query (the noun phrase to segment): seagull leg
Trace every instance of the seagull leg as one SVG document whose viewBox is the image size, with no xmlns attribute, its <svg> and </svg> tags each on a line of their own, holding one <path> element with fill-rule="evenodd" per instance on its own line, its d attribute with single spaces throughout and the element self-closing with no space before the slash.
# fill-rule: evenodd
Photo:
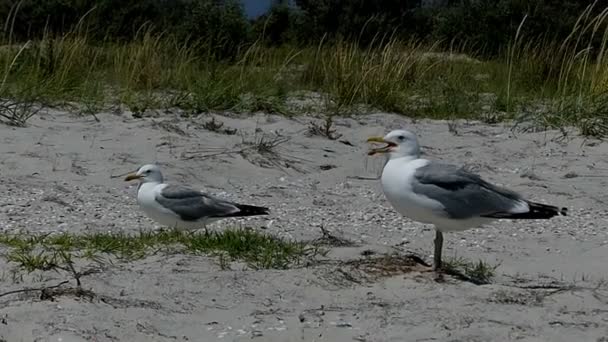
<svg viewBox="0 0 608 342">
<path fill-rule="evenodd" d="M 442 254 L 443 234 L 438 230 L 436 230 L 436 235 L 434 241 L 434 270 L 436 271 L 441 269 L 442 265 L 442 259 L 441 261 Z"/>
</svg>

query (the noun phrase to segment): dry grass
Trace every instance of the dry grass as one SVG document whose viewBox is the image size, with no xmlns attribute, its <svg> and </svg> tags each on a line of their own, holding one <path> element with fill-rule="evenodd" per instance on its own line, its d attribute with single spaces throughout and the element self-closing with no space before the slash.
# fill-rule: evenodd
<svg viewBox="0 0 608 342">
<path fill-rule="evenodd" d="M 421 76 L 424 71 L 423 63 L 421 57 L 424 46 L 416 42 L 404 43 L 391 38 L 386 42 L 379 43 L 377 48 L 372 47 L 362 50 L 357 43 L 340 41 L 333 45 L 326 46 L 321 42 L 312 60 L 308 63 L 303 80 L 314 88 L 329 93 L 333 106 L 333 112 L 338 113 L 355 105 L 364 104 L 379 108 L 398 111 L 403 110 L 404 98 L 417 75 Z"/>
<path fill-rule="evenodd" d="M 608 135 L 608 116 L 606 110 L 608 106 L 608 60 L 606 54 L 606 44 L 608 40 L 608 7 L 595 16 L 590 15 L 593 7 L 599 5 L 596 0 L 580 16 L 568 37 L 561 41 L 551 40 L 543 38 L 520 35 L 521 28 L 525 26 L 525 18 L 521 24 L 518 33 L 509 49 L 509 69 L 508 90 L 520 88 L 524 92 L 534 91 L 530 88 L 536 88 L 537 98 L 535 102 L 516 99 L 520 104 L 521 119 L 544 128 L 558 128 L 566 133 L 568 126 L 576 127 L 580 134 L 603 137 Z M 519 78 L 513 81 L 512 74 L 519 74 Z M 512 103 L 509 95 L 506 103 Z"/>
</svg>

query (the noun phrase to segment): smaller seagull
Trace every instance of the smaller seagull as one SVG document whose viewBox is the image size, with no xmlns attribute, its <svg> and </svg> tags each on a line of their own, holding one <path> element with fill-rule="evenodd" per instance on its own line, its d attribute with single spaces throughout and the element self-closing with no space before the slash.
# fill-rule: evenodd
<svg viewBox="0 0 608 342">
<path fill-rule="evenodd" d="M 498 219 L 548 219 L 555 216 L 567 214 L 567 209 L 528 201 L 515 192 L 488 183 L 479 176 L 454 165 L 438 163 L 420 158 L 420 148 L 416 135 L 406 130 L 395 130 L 382 137 L 370 137 L 367 141 L 371 143 L 385 143 L 384 147 L 371 149 L 367 155 L 388 153 L 389 158 L 383 169 L 381 181 L 385 196 L 397 212 L 416 221 L 434 225 L 436 230 L 434 256 L 434 270 L 440 270 L 442 265 L 441 259 L 443 239 L 443 232 L 460 231 L 482 226 Z"/>
<path fill-rule="evenodd" d="M 210 195 L 188 187 L 163 183 L 163 177 L 158 166 L 151 164 L 143 165 L 137 172 L 126 175 L 125 181 L 140 180 L 137 196 L 137 201 L 142 210 L 152 219 L 163 225 L 181 230 L 193 230 L 206 227 L 206 225 L 218 220 L 226 218 L 262 215 L 269 215 L 269 208 L 239 204 L 216 198 Z"/>
</svg>

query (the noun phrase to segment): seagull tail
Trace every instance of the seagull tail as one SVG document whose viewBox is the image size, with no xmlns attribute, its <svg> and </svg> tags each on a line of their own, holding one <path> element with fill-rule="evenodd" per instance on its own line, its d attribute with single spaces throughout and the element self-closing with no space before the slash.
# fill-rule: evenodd
<svg viewBox="0 0 608 342">
<path fill-rule="evenodd" d="M 231 214 L 225 216 L 228 217 L 239 217 L 250 216 L 265 215 L 269 215 L 269 209 L 265 207 L 256 206 L 250 205 L 234 204 L 239 210 L 238 212 Z"/>
<path fill-rule="evenodd" d="M 549 205 L 527 201 L 530 210 L 527 214 L 529 216 L 524 218 L 537 219 L 548 219 L 555 216 L 567 216 L 568 209 L 564 207 L 560 208 L 556 206 Z"/>
<path fill-rule="evenodd" d="M 551 205 L 527 201 L 526 202 L 530 210 L 525 212 L 511 213 L 497 213 L 493 215 L 487 215 L 490 217 L 511 219 L 515 220 L 520 219 L 535 220 L 549 219 L 555 216 L 568 216 L 568 208 L 562 208 Z"/>
<path fill-rule="evenodd" d="M 527 205 L 528 203 L 529 210 L 525 212 L 509 213 L 497 213 L 490 216 L 495 218 L 516 219 L 547 219 L 551 218 L 555 216 L 567 216 L 568 209 L 564 207 L 560 208 L 556 206 L 543 204 L 534 202 L 526 201 Z"/>
</svg>

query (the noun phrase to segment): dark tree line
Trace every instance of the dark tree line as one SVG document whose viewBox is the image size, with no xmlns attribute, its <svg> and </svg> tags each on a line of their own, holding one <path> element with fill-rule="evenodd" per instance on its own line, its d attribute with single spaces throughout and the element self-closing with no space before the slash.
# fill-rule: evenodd
<svg viewBox="0 0 608 342">
<path fill-rule="evenodd" d="M 267 14 L 252 21 L 247 19 L 240 1 L 234 0 L 0 0 L 0 14 L 3 24 L 16 40 L 37 39 L 44 34 L 61 35 L 78 27 L 89 35 L 92 40 L 130 40 L 135 38 L 142 27 L 172 35 L 176 38 L 214 48 L 220 56 L 230 56 L 242 46 L 262 37 L 265 43 L 270 45 L 293 44 L 304 45 L 317 43 L 323 37 L 329 41 L 336 39 L 356 40 L 363 45 L 381 41 L 386 37 L 466 42 L 488 54 L 495 54 L 513 37 L 522 18 L 527 15 L 524 33 L 535 36 L 548 35 L 552 38 L 564 38 L 569 34 L 578 17 L 593 1 L 589 0 L 296 0 L 293 7 L 293 1 L 277 0 Z M 593 11 L 594 15 L 602 11 L 607 5 L 600 0 Z"/>
</svg>

